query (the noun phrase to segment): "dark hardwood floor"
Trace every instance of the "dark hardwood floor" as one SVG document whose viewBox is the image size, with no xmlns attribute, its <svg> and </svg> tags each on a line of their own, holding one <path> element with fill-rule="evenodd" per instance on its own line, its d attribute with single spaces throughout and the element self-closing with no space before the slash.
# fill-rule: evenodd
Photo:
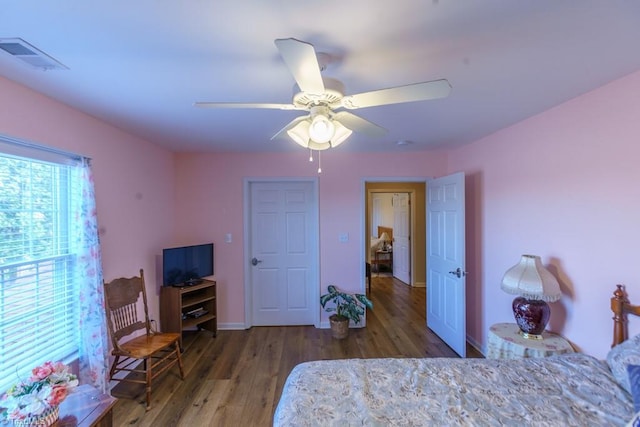
<svg viewBox="0 0 640 427">
<path fill-rule="evenodd" d="M 301 362 L 323 359 L 401 357 L 458 357 L 455 353 L 426 327 L 425 312 L 425 289 L 410 287 L 390 277 L 373 277 L 371 296 L 375 309 L 367 314 L 367 328 L 351 329 L 347 340 L 334 340 L 329 329 L 317 329 L 311 326 L 277 327 L 254 327 L 248 330 L 234 331 L 219 331 L 215 339 L 207 332 L 186 332 L 184 336 L 184 362 L 186 379 L 181 381 L 176 368 L 165 374 L 154 383 L 152 397 L 152 410 L 145 412 L 144 395 L 131 392 L 132 398 L 118 400 L 113 412 L 114 426 L 270 426 L 285 381 L 292 368 Z M 467 357 L 483 357 L 478 351 L 468 345 Z"/>
</svg>

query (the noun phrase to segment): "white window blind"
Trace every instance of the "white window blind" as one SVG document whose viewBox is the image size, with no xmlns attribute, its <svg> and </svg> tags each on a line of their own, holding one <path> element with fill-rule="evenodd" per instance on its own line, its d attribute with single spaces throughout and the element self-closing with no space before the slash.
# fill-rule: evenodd
<svg viewBox="0 0 640 427">
<path fill-rule="evenodd" d="M 12 154 L 0 143 L 0 393 L 19 380 L 28 378 L 32 368 L 45 361 L 68 360 L 76 355 L 78 347 L 78 285 L 74 270 L 76 255 L 74 245 L 77 239 L 72 235 L 75 206 L 80 202 L 78 169 L 68 157 L 60 156 L 60 161 L 43 160 L 36 152 L 31 158 Z"/>
</svg>

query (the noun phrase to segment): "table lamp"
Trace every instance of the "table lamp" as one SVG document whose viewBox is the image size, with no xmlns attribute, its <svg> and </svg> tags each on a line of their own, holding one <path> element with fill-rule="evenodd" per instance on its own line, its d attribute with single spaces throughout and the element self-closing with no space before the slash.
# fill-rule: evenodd
<svg viewBox="0 0 640 427">
<path fill-rule="evenodd" d="M 560 286 L 556 278 L 543 266 L 539 256 L 531 255 L 522 255 L 520 262 L 507 271 L 502 280 L 501 289 L 508 293 L 518 295 L 513 301 L 512 305 L 514 316 L 523 336 L 530 339 L 542 339 L 542 333 L 545 329 L 550 317 L 550 308 L 547 303 L 559 300 L 561 296 Z"/>
<path fill-rule="evenodd" d="M 383 247 L 382 249 L 386 251 L 388 249 L 390 238 L 387 232 L 383 232 L 379 238 L 383 241 Z"/>
</svg>

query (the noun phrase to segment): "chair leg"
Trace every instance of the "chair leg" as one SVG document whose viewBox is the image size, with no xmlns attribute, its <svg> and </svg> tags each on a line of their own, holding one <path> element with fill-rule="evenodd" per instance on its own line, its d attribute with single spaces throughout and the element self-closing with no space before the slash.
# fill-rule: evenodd
<svg viewBox="0 0 640 427">
<path fill-rule="evenodd" d="M 113 364 L 112 365 L 110 371 L 110 380 L 112 380 L 114 376 L 116 369 L 117 366 L 119 362 L 119 355 L 115 355 Z"/>
<path fill-rule="evenodd" d="M 175 346 L 178 364 L 181 377 L 183 379 L 185 378 L 182 360 L 181 358 L 181 354 L 179 342 L 177 341 L 176 340 Z"/>
<path fill-rule="evenodd" d="M 149 358 L 145 358 L 144 363 L 146 374 L 146 411 L 151 410 L 151 390 L 152 368 L 152 362 Z"/>
</svg>

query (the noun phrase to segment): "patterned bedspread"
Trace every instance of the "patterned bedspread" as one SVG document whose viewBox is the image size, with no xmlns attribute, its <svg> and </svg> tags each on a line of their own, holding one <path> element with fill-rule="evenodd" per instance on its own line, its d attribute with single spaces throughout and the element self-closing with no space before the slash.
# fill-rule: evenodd
<svg viewBox="0 0 640 427">
<path fill-rule="evenodd" d="M 509 360 L 432 358 L 428 359 L 355 359 L 306 362 L 295 367 L 286 381 L 280 401 L 274 415 L 274 426 L 480 426 L 598 426 L 625 425 L 634 415 L 632 397 L 619 386 L 604 362 L 582 354 L 571 354 L 546 358 Z"/>
</svg>

